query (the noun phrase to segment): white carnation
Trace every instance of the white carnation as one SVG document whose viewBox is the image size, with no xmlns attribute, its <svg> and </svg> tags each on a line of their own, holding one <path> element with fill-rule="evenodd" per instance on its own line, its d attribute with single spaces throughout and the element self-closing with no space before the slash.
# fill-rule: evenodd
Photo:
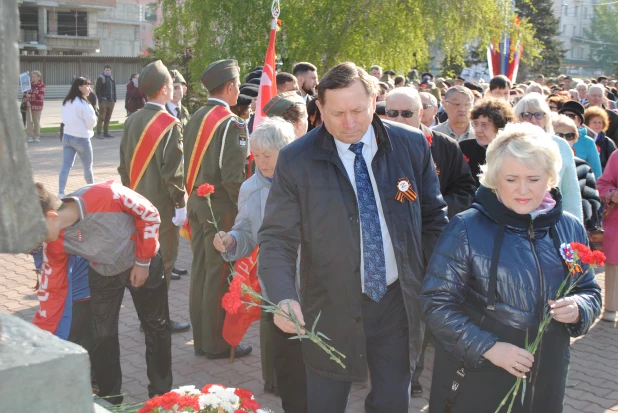
<svg viewBox="0 0 618 413">
<path fill-rule="evenodd" d="M 200 406 L 200 410 L 202 410 L 209 406 L 214 407 L 218 407 L 220 402 L 220 398 L 213 394 L 208 393 L 210 394 L 204 394 L 200 396 L 199 395 L 198 402 Z"/>
<path fill-rule="evenodd" d="M 210 393 L 215 393 L 223 391 L 225 391 L 225 390 L 222 386 L 216 385 L 214 385 L 210 387 L 208 391 Z"/>
<path fill-rule="evenodd" d="M 197 390 L 195 386 L 191 385 L 187 385 L 185 386 L 181 386 L 177 389 L 172 390 L 172 391 L 181 395 L 196 395 L 201 394 L 201 391 Z"/>
</svg>

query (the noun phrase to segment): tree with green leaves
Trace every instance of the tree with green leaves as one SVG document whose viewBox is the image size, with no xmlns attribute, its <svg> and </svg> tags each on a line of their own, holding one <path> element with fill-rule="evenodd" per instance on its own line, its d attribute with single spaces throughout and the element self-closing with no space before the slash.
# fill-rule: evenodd
<svg viewBox="0 0 618 413">
<path fill-rule="evenodd" d="M 353 61 L 360 66 L 369 67 L 374 63 L 403 74 L 413 67 L 424 67 L 430 60 L 429 45 L 438 41 L 449 62 L 463 62 L 467 45 L 473 43 L 486 46 L 504 30 L 511 31 L 529 45 L 530 55 L 537 56 L 540 49 L 534 37 L 534 31 L 525 19 L 516 27 L 513 13 L 504 12 L 508 0 L 417 0 L 397 1 L 375 0 L 281 0 L 281 29 L 277 41 L 277 53 L 285 71 L 289 71 L 297 61 L 309 61 L 316 65 L 321 73 L 342 61 Z M 262 64 L 267 46 L 271 16 L 269 0 L 182 0 L 159 0 L 164 21 L 155 29 L 156 55 L 166 61 L 166 53 L 174 55 L 175 51 L 189 48 L 194 54 L 189 66 L 193 79 L 199 79 L 199 75 L 209 62 L 225 58 L 236 58 L 245 73 L 255 66 Z"/>
<path fill-rule="evenodd" d="M 530 62 L 529 55 L 530 51 L 527 44 L 524 42 L 524 49 L 523 60 L 520 64 L 518 78 L 523 79 L 541 73 L 547 76 L 554 76 L 559 74 L 560 70 L 560 65 L 566 51 L 556 36 L 560 33 L 560 24 L 559 19 L 553 14 L 553 0 L 515 0 L 516 11 L 520 17 L 527 18 L 534 29 L 536 34 L 536 38 L 543 46 L 542 58 Z"/>
<path fill-rule="evenodd" d="M 594 23 L 590 29 L 585 29 L 584 34 L 587 40 L 591 45 L 591 54 L 590 59 L 595 68 L 603 70 L 606 73 L 612 73 L 618 76 L 618 58 L 615 53 L 618 48 L 618 19 L 616 18 L 618 11 L 618 4 L 607 4 L 594 7 L 594 16 L 592 20 Z"/>
</svg>

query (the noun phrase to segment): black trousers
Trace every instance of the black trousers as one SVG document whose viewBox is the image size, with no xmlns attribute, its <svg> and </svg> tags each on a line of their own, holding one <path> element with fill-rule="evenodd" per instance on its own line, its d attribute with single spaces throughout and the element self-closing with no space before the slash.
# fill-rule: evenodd
<svg viewBox="0 0 618 413">
<path fill-rule="evenodd" d="M 398 281 L 390 285 L 384 297 L 377 303 L 363 295 L 362 305 L 367 351 L 367 358 L 372 388 L 365 401 L 365 413 L 407 413 L 409 402 L 409 388 L 411 380 L 408 343 L 408 321 L 400 285 Z M 319 376 L 307 369 L 307 396 L 309 413 L 345 413 L 352 382 L 334 380 Z"/>
<path fill-rule="evenodd" d="M 305 369 L 302 352 L 302 346 L 300 340 L 290 339 L 296 334 L 288 334 L 280 330 L 274 323 L 273 318 L 273 314 L 269 313 L 267 317 L 271 327 L 275 374 L 284 412 L 287 413 L 307 413 L 307 383 Z"/>
<path fill-rule="evenodd" d="M 90 267 L 89 272 L 89 279 L 91 294 L 91 302 L 96 341 L 96 345 L 93 357 L 93 366 L 99 386 L 99 396 L 114 396 L 106 399 L 114 404 L 121 404 L 123 399 L 121 395 L 122 379 L 118 331 L 119 313 L 125 288 L 129 289 L 145 334 L 147 373 L 150 383 L 148 387 L 149 397 L 159 395 L 171 390 L 172 382 L 171 359 L 171 334 L 166 282 L 164 276 L 162 257 L 158 253 L 151 261 L 149 277 L 143 287 L 135 288 L 130 283 L 131 269 L 114 276 L 102 276 Z"/>
<path fill-rule="evenodd" d="M 93 364 L 93 357 L 95 345 L 94 326 L 92 316 L 91 299 L 80 301 L 74 301 L 72 304 L 72 317 L 70 331 L 67 340 L 83 347 L 88 352 L 91 364 Z"/>
</svg>

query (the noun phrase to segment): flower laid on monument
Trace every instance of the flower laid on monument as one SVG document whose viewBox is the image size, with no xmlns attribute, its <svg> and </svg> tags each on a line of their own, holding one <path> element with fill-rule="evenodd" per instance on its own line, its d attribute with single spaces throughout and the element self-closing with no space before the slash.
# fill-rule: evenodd
<svg viewBox="0 0 618 413">
<path fill-rule="evenodd" d="M 185 412 L 208 413 L 269 413 L 269 410 L 260 409 L 259 405 L 250 391 L 240 388 L 227 388 L 218 384 L 208 384 L 200 390 L 191 385 L 187 386 L 182 386 L 160 396 L 155 397 L 147 401 L 141 408 L 138 413 L 168 413 Z"/>
<path fill-rule="evenodd" d="M 222 307 L 230 314 L 236 314 L 244 304 L 247 310 L 252 307 L 260 307 L 262 311 L 280 315 L 286 318 L 295 324 L 297 335 L 293 338 L 298 339 L 308 339 L 318 346 L 329 355 L 330 359 L 339 364 L 342 368 L 346 367 L 341 360 L 347 357 L 323 340 L 330 340 L 327 336 L 320 332 L 316 332 L 315 329 L 320 317 L 319 313 L 310 330 L 301 325 L 295 316 L 288 303 L 287 312 L 279 305 L 273 303 L 266 299 L 252 288 L 249 281 L 243 275 L 239 275 L 230 263 L 230 274 L 231 280 L 229 290 L 222 298 Z M 209 222 L 214 225 L 218 234 L 219 232 L 218 221 L 214 215 L 210 198 L 210 194 L 214 193 L 214 186 L 206 183 L 198 187 L 198 196 L 206 197 L 213 220 Z M 227 247 L 224 255 L 228 256 Z M 231 261 L 227 259 L 228 263 Z"/>
<path fill-rule="evenodd" d="M 577 285 L 586 271 L 594 271 L 595 266 L 603 266 L 606 258 L 602 251 L 593 251 L 585 245 L 577 242 L 561 243 L 559 252 L 569 271 L 568 275 L 561 284 L 555 296 L 554 301 L 567 297 Z M 544 332 L 553 319 L 553 311 L 549 304 L 545 304 L 544 315 L 538 329 L 537 335 L 533 342 L 529 344 L 528 337 L 528 332 L 526 332 L 525 349 L 533 355 L 535 354 L 541 342 Z M 520 387 L 523 387 L 521 398 L 522 406 L 525 398 L 527 381 L 522 378 L 518 378 L 513 386 L 501 402 L 495 412 L 501 412 L 501 410 L 509 402 L 507 413 L 511 412 Z"/>
</svg>

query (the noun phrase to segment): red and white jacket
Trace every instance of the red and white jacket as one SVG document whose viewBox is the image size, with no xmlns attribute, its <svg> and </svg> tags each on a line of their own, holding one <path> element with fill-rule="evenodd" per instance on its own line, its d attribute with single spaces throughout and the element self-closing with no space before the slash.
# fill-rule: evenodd
<svg viewBox="0 0 618 413">
<path fill-rule="evenodd" d="M 44 243 L 44 252 L 41 270 L 41 280 L 38 292 L 40 307 L 35 316 L 33 323 L 43 329 L 54 333 L 63 313 L 68 286 L 67 272 L 68 254 L 80 256 L 89 261 L 92 269 L 102 276 L 112 276 L 122 273 L 135 265 L 148 266 L 159 247 L 158 241 L 160 220 L 158 211 L 147 199 L 119 183 L 110 181 L 84 187 L 64 198 L 65 202 L 72 200 L 78 205 L 80 217 L 79 221 L 72 226 L 61 231 L 56 241 Z"/>
<path fill-rule="evenodd" d="M 31 83 L 31 90 L 24 93 L 23 97 L 23 101 L 31 103 L 31 110 L 43 110 L 45 91 L 45 85 L 41 80 L 36 83 Z"/>
</svg>

